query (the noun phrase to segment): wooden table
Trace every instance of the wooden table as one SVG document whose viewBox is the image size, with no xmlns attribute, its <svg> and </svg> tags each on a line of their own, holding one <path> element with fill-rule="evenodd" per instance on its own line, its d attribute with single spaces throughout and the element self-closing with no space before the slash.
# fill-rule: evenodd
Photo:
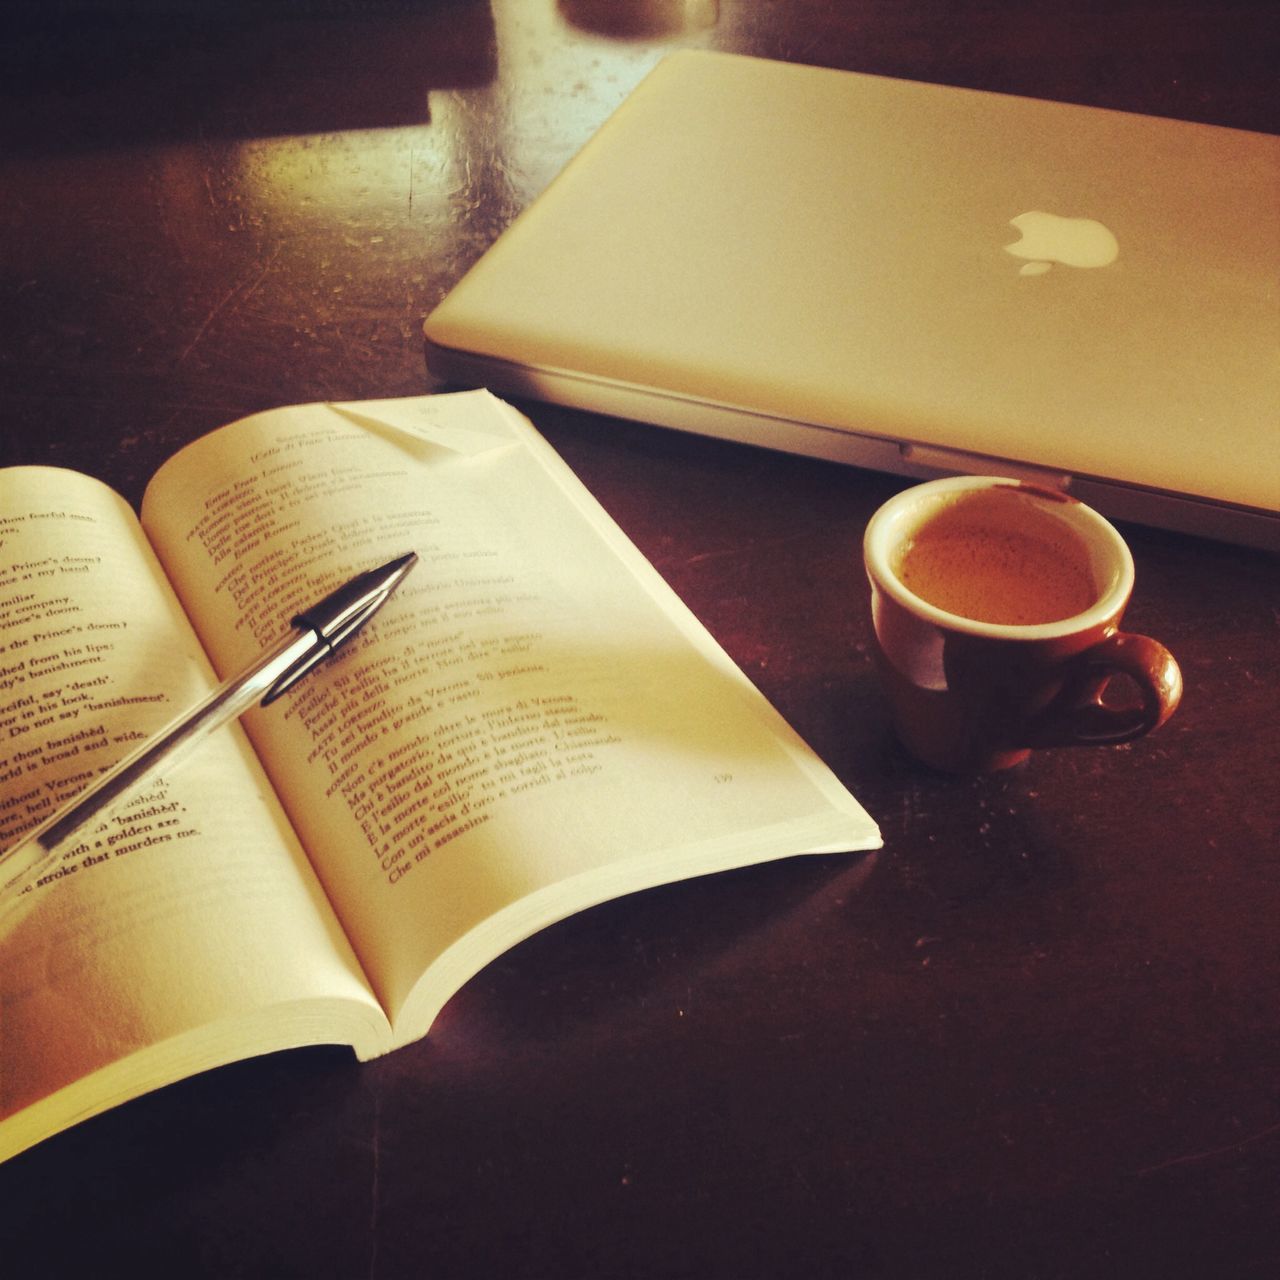
<svg viewBox="0 0 1280 1280">
<path fill-rule="evenodd" d="M 514 950 L 462 989 L 427 1041 L 360 1068 L 339 1050 L 303 1051 L 216 1071 L 105 1115 L 0 1166 L 0 1267 L 6 1276 L 521 1277 L 1270 1277 L 1280 1274 L 1280 581 L 1274 556 L 1130 526 L 1139 576 L 1129 622 L 1168 641 L 1187 676 L 1185 704 L 1160 734 L 1123 750 L 1046 753 L 1005 776 L 956 780 L 915 769 L 892 744 L 872 670 L 859 541 L 868 516 L 900 480 L 532 405 L 532 418 L 722 643 L 882 823 L 883 853 L 788 862 L 642 894 L 574 917 Z M 28 6 L 1 53 L 0 463 L 48 463 L 94 472 L 136 502 L 149 475 L 174 449 L 216 425 L 275 403 L 415 394 L 425 390 L 421 319 L 665 50 L 689 44 L 1272 131 L 1280 125 L 1276 20 L 1271 4 L 937 3 L 541 0 L 260 5 L 102 1 Z"/>
</svg>

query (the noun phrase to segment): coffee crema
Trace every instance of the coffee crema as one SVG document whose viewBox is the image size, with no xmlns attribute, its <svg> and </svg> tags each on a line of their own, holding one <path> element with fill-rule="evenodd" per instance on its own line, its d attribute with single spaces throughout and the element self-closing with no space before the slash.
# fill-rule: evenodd
<svg viewBox="0 0 1280 1280">
<path fill-rule="evenodd" d="M 926 525 L 904 551 L 898 569 L 900 580 L 914 594 L 937 608 L 972 620 L 1001 625 L 1031 625 L 1058 622 L 1086 611 L 1098 597 L 1084 550 L 1022 531 L 953 522 L 943 518 Z"/>
</svg>

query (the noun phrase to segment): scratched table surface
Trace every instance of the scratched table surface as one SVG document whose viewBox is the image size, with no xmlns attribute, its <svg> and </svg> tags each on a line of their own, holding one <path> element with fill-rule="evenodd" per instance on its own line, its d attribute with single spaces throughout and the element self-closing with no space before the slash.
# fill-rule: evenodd
<svg viewBox="0 0 1280 1280">
<path fill-rule="evenodd" d="M 737 1277 L 1274 1277 L 1280 1273 L 1280 579 L 1274 556 L 1129 526 L 1139 582 L 1128 622 L 1168 641 L 1187 676 L 1185 704 L 1161 733 L 1123 750 L 1046 753 L 1004 776 L 955 779 L 918 770 L 893 746 L 872 669 L 859 543 L 867 517 L 901 482 L 887 477 L 530 404 L 534 421 L 726 648 L 881 822 L 886 848 L 874 856 L 801 859 L 656 890 L 585 912 L 520 945 L 462 988 L 426 1041 L 361 1067 L 339 1049 L 296 1052 L 212 1072 L 109 1113 L 0 1166 L 0 1267 L 5 1275 Z M 874 0 L 515 0 L 377 3 L 49 2 L 9 7 L 0 59 L 0 462 L 68 466 L 103 477 L 136 504 L 148 477 L 175 448 L 225 421 L 277 403 L 417 394 L 427 389 L 421 319 L 665 51 L 688 44 L 1275 132 L 1277 27 L 1271 4 Z"/>
</svg>

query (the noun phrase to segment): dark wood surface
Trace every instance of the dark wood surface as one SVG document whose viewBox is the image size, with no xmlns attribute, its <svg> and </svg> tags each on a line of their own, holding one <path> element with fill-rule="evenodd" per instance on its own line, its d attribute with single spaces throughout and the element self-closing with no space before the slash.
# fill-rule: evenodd
<svg viewBox="0 0 1280 1280">
<path fill-rule="evenodd" d="M 499 1277 L 1271 1277 L 1280 1274 L 1280 580 L 1275 557 L 1130 526 L 1139 582 L 1128 622 L 1167 641 L 1187 677 L 1185 704 L 1158 736 L 1116 751 L 1046 753 L 1005 776 L 956 780 L 915 769 L 891 743 L 872 670 L 859 538 L 869 514 L 901 484 L 888 477 L 527 405 L 533 419 L 722 643 L 883 824 L 882 854 L 794 861 L 636 895 L 553 927 L 492 965 L 457 994 L 426 1041 L 362 1068 L 337 1049 L 300 1052 L 216 1071 L 102 1116 L 0 1167 L 0 1268 L 6 1276 Z M 426 389 L 421 318 L 665 50 L 685 43 L 1272 131 L 1280 127 L 1274 6 L 1260 3 L 929 2 L 510 0 L 367 4 L 51 3 L 11 16 L 0 61 L 0 462 L 61 464 L 100 475 L 136 503 L 148 477 L 175 448 L 227 420 L 276 403 L 414 394 Z"/>
</svg>

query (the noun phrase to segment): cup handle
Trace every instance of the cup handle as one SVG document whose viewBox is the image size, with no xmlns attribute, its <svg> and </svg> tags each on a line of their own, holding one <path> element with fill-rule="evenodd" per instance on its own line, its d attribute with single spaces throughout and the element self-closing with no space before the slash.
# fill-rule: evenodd
<svg viewBox="0 0 1280 1280">
<path fill-rule="evenodd" d="M 1027 747 L 1118 744 L 1131 741 L 1159 727 L 1175 710 L 1182 694 L 1182 677 L 1176 661 L 1164 646 L 1147 636 L 1117 632 L 1077 656 L 1058 695 L 1030 722 Z M 1103 700 L 1108 683 L 1117 675 L 1129 676 L 1136 688 L 1137 697 L 1121 705 L 1109 705 Z"/>
</svg>

